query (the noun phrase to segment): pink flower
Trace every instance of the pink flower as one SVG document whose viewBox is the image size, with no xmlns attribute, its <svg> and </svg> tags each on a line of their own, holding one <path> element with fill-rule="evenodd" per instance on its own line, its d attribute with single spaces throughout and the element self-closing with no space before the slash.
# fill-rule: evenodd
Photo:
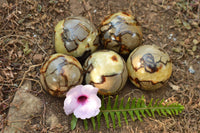
<svg viewBox="0 0 200 133">
<path fill-rule="evenodd" d="M 100 98 L 97 96 L 98 88 L 96 88 L 91 85 L 78 85 L 73 88 L 72 88 L 67 92 L 65 101 L 64 102 L 64 110 L 67 116 L 68 115 L 74 112 L 74 115 L 78 118 L 84 119 L 93 117 L 97 115 L 100 112 L 101 102 Z"/>
</svg>

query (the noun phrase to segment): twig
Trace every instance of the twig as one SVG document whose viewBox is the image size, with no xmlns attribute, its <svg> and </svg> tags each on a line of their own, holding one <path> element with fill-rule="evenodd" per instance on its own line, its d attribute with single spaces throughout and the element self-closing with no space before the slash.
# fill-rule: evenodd
<svg viewBox="0 0 200 133">
<path fill-rule="evenodd" d="M 46 110 L 46 105 L 44 101 L 44 108 L 42 116 L 42 125 L 45 126 L 45 122 Z"/>
<path fill-rule="evenodd" d="M 84 9 L 86 10 L 89 16 L 90 21 L 93 23 L 92 15 L 91 14 L 86 8 L 86 6 L 87 4 L 85 0 L 82 0 L 84 5 Z"/>
<path fill-rule="evenodd" d="M 186 16 L 188 16 L 189 4 L 189 0 L 187 0 L 186 11 Z"/>
<path fill-rule="evenodd" d="M 165 125 L 165 123 L 164 123 L 159 120 L 154 119 L 150 118 L 148 119 L 152 120 L 156 122 L 163 127 L 164 132 L 166 132 L 167 131 Z"/>
<path fill-rule="evenodd" d="M 39 48 L 47 55 L 48 55 L 44 49 L 36 42 L 35 42 L 32 40 L 30 40 L 32 39 L 25 36 L 17 35 L 7 35 L 2 37 L 1 36 L 0 40 L 4 40 L 2 39 L 12 37 L 17 37 L 25 39 L 31 41 L 34 45 L 36 43 Z"/>
<path fill-rule="evenodd" d="M 41 89 L 38 93 L 38 94 L 43 91 L 42 88 L 42 83 L 41 85 L 40 81 L 30 78 L 24 78 L 24 80 L 28 80 L 33 81 L 39 84 L 39 85 Z"/>
<path fill-rule="evenodd" d="M 129 12 L 133 15 L 135 15 L 135 2 L 137 1 L 133 0 L 135 1 L 130 0 L 130 2 L 128 3 L 130 3 L 128 8 Z M 133 9 L 132 8 L 134 8 L 134 12 Z"/>
<path fill-rule="evenodd" d="M 11 126 L 13 127 L 20 131 L 20 132 L 29 133 L 23 129 L 13 125 Z"/>
<path fill-rule="evenodd" d="M 200 24 L 200 0 L 197 2 L 199 2 L 198 7 L 198 13 L 197 16 L 198 14 L 197 20 L 198 18 L 198 24 Z"/>
<path fill-rule="evenodd" d="M 0 82 L 0 86 L 8 86 L 8 87 L 10 86 L 14 87 L 18 87 L 18 85 L 16 84 L 1 84 Z"/>
<path fill-rule="evenodd" d="M 31 69 L 32 68 L 34 68 L 42 65 L 42 63 L 40 64 L 38 64 L 30 66 L 27 71 L 26 70 L 23 76 L 22 80 L 19 85 L 18 87 L 19 89 L 22 85 L 25 79 L 26 75 Z"/>
</svg>

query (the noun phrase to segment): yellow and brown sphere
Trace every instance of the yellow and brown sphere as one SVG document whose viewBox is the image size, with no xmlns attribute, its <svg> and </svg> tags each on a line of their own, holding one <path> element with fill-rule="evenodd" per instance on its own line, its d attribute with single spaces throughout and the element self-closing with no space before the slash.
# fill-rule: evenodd
<svg viewBox="0 0 200 133">
<path fill-rule="evenodd" d="M 170 58 L 168 54 L 162 49 L 154 45 L 144 45 L 137 48 L 130 54 L 128 59 L 127 62 L 127 66 L 130 80 L 135 86 L 145 90 L 154 90 L 159 88 L 162 87 L 165 82 L 170 78 L 172 71 L 172 63 Z"/>
<path fill-rule="evenodd" d="M 65 55 L 63 54 L 58 53 L 50 56 L 50 57 L 44 64 L 40 70 L 40 80 L 42 84 L 45 91 L 54 96 L 59 97 L 64 97 L 66 96 L 66 92 L 72 87 L 82 83 L 83 77 L 83 70 L 81 65 L 77 59 L 72 56 Z"/>
<path fill-rule="evenodd" d="M 85 55 L 86 53 L 87 55 L 93 52 L 98 48 L 99 44 L 98 32 L 94 25 L 88 20 L 86 18 L 82 17 L 69 17 L 59 22 L 58 23 L 55 28 L 55 46 L 56 52 L 71 55 L 75 57 L 80 57 Z"/>
<path fill-rule="evenodd" d="M 128 76 L 128 74 L 125 62 L 121 56 L 115 52 L 110 50 L 103 50 L 95 52 L 88 57 L 84 64 L 83 68 L 86 73 L 85 80 L 86 80 L 86 84 L 91 84 L 98 88 L 99 88 L 99 94 L 106 95 L 114 94 L 123 88 L 127 80 Z"/>
<path fill-rule="evenodd" d="M 104 48 L 113 50 L 119 53 L 120 54 L 128 54 L 134 49 L 141 44 L 142 38 L 142 31 L 141 27 L 134 17 L 124 12 L 119 12 L 109 16 L 104 19 L 100 26 L 100 36 L 101 42 L 104 47 Z"/>
</svg>

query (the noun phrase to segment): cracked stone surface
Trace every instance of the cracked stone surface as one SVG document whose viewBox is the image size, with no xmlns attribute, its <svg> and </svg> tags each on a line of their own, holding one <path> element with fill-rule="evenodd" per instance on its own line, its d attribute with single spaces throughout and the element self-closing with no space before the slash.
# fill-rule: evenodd
<svg viewBox="0 0 200 133">
<path fill-rule="evenodd" d="M 13 100 L 10 106 L 10 107 L 7 120 L 8 120 L 8 126 L 4 129 L 4 133 L 21 133 L 25 127 L 26 123 L 35 115 L 42 112 L 42 108 L 43 106 L 42 101 L 37 97 L 33 95 L 29 92 L 31 89 L 31 81 L 26 81 L 22 87 L 17 91 Z"/>
</svg>

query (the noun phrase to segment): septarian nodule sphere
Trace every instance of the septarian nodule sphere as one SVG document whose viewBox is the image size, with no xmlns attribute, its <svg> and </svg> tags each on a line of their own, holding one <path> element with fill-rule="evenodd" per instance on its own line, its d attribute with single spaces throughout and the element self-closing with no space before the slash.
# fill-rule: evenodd
<svg viewBox="0 0 200 133">
<path fill-rule="evenodd" d="M 142 38 L 142 31 L 141 27 L 138 23 L 134 17 L 124 12 L 119 12 L 109 16 L 104 19 L 100 26 L 100 36 L 101 42 L 104 47 L 105 48 L 113 50 L 121 54 L 128 54 L 139 45 L 141 44 Z"/>
<path fill-rule="evenodd" d="M 74 57 L 58 53 L 50 56 L 50 57 L 45 63 L 40 70 L 40 80 L 43 86 L 44 90 L 54 96 L 59 97 L 64 97 L 66 96 L 66 92 L 72 87 L 82 83 L 83 77 L 82 72 L 83 74 L 83 70 L 81 65 L 77 59 Z"/>
<path fill-rule="evenodd" d="M 163 50 L 161 48 L 154 45 L 144 45 L 137 48 L 130 54 L 128 59 L 127 62 L 127 66 L 130 80 L 135 86 L 145 90 L 154 90 L 159 88 L 162 87 L 165 82 L 170 78 L 172 71 L 172 63 L 170 58 L 168 54 Z"/>
<path fill-rule="evenodd" d="M 86 18 L 82 17 L 69 17 L 59 22 L 58 23 L 55 28 L 55 46 L 56 52 L 71 55 L 75 57 L 80 57 L 86 55 L 95 51 L 98 47 L 98 32 L 94 25 L 88 20 Z"/>
<path fill-rule="evenodd" d="M 115 94 L 115 93 L 123 88 L 127 80 L 128 76 L 128 74 L 125 62 L 121 56 L 115 52 L 114 51 L 107 50 L 103 50 L 95 52 L 88 57 L 84 64 L 83 68 L 86 73 L 86 78 L 85 76 L 86 84 L 91 84 L 95 86 L 97 88 L 99 88 L 99 94 L 106 95 Z"/>
</svg>

